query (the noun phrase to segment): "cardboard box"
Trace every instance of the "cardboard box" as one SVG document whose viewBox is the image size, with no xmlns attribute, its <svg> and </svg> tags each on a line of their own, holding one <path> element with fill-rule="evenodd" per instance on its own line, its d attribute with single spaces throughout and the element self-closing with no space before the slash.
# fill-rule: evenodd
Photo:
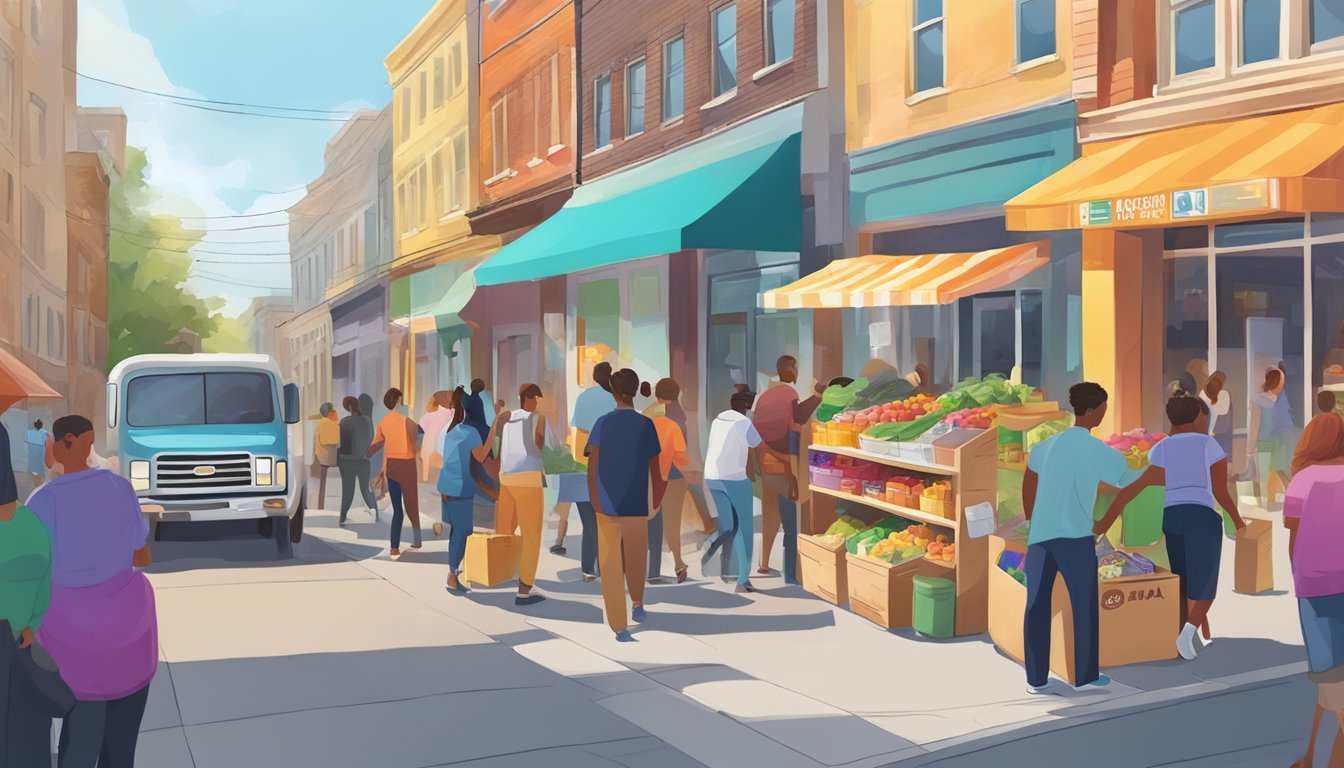
<svg viewBox="0 0 1344 768">
<path fill-rule="evenodd" d="M 1179 630 L 1180 612 L 1179 577 L 1160 568 L 1155 574 L 1099 581 L 1099 662 L 1104 668 L 1176 658 L 1175 639 Z M 1020 663 L 1024 662 L 1024 621 L 1026 605 L 1026 588 L 997 566 L 999 555 L 1006 549 L 1025 552 L 1025 546 L 993 535 L 989 542 L 989 633 L 996 646 L 1007 655 Z M 1062 577 L 1057 577 L 1052 596 L 1052 616 L 1050 670 L 1056 677 L 1073 683 L 1074 657 L 1072 611 Z"/>
<path fill-rule="evenodd" d="M 824 543 L 815 536 L 800 533 L 798 546 L 799 570 L 802 585 L 805 590 L 835 605 L 843 605 L 848 599 L 847 586 L 846 553 L 843 541 L 834 546 Z"/>
<path fill-rule="evenodd" d="M 913 595 L 913 577 L 918 574 L 950 577 L 953 571 L 918 558 L 895 565 L 861 555 L 846 555 L 845 566 L 850 610 L 884 628 L 906 627 L 912 625 Z"/>
<path fill-rule="evenodd" d="M 1253 519 L 1247 521 L 1246 528 L 1237 533 L 1235 545 L 1235 571 L 1234 590 L 1239 593 L 1256 594 L 1272 590 L 1274 586 L 1273 571 L 1273 532 L 1272 523 L 1267 520 Z"/>
<path fill-rule="evenodd" d="M 468 537 L 464 561 L 465 580 L 470 584 L 488 587 L 493 587 L 513 580 L 517 577 L 521 548 L 521 537 L 517 535 L 491 534 L 475 533 Z"/>
</svg>

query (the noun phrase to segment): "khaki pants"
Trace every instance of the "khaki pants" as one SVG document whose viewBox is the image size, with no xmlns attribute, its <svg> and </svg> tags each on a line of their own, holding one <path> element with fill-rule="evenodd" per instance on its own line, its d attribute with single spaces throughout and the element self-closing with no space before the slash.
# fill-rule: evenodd
<svg viewBox="0 0 1344 768">
<path fill-rule="evenodd" d="M 688 490 L 687 481 L 684 477 L 668 480 L 661 509 L 663 537 L 674 558 L 675 567 L 678 572 L 686 566 L 682 553 L 682 527 L 683 512 Z M 661 548 L 661 542 L 649 541 L 650 550 Z M 659 510 L 655 510 L 655 515 L 659 514 Z"/>
<path fill-rule="evenodd" d="M 607 621 L 613 632 L 619 633 L 628 629 L 628 614 L 626 602 L 626 588 L 632 602 L 643 604 L 648 548 L 648 516 L 621 517 L 598 514 L 597 519 L 600 570 L 602 591 Z"/>
<path fill-rule="evenodd" d="M 496 506 L 496 534 L 506 534 L 521 533 L 521 548 L 519 568 L 519 581 L 530 588 L 534 584 L 541 550 L 544 509 L 542 474 L 538 472 L 500 474 L 500 494 Z"/>
</svg>

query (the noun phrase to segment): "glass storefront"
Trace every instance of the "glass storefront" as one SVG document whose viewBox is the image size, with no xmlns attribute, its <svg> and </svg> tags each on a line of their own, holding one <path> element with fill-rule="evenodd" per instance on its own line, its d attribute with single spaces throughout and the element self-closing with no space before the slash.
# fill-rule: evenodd
<svg viewBox="0 0 1344 768">
<path fill-rule="evenodd" d="M 1311 217 L 1167 230 L 1164 274 L 1166 317 L 1164 372 L 1167 382 L 1182 380 L 1200 387 L 1214 370 L 1225 373 L 1232 399 L 1235 442 L 1234 468 L 1245 467 L 1251 396 L 1261 389 L 1267 369 L 1282 363 L 1287 375 L 1286 390 L 1297 426 L 1315 415 L 1315 393 L 1321 386 L 1344 383 L 1344 215 L 1315 215 Z"/>
<path fill-rule="evenodd" d="M 776 365 L 779 356 L 790 355 L 799 360 L 800 382 L 807 387 L 813 374 L 811 355 L 803 354 L 804 336 L 810 332 L 799 311 L 767 311 L 759 307 L 759 294 L 782 287 L 799 278 L 798 254 L 780 254 L 757 252 L 724 252 L 708 256 L 708 335 L 706 353 L 706 409 L 709 416 L 726 409 L 736 385 L 745 384 L 754 392 L 763 392 L 777 376 Z"/>
<path fill-rule="evenodd" d="M 591 385 L 591 369 L 599 362 L 609 362 L 614 369 L 629 368 L 636 371 L 642 380 L 656 381 L 667 376 L 670 369 L 667 311 L 667 270 L 666 257 L 642 260 L 607 269 L 587 272 L 568 281 L 571 343 L 567 346 L 574 351 L 568 360 L 567 391 L 571 407 L 580 390 Z"/>
</svg>

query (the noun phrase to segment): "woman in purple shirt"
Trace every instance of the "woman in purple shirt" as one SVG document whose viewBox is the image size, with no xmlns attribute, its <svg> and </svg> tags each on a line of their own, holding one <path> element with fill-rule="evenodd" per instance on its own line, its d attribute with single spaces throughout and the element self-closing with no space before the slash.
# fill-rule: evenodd
<svg viewBox="0 0 1344 768">
<path fill-rule="evenodd" d="M 58 763 L 63 768 L 130 768 L 134 763 L 138 735 L 158 657 L 155 600 L 150 582 L 133 567 L 148 565 L 148 527 L 131 484 L 111 471 L 87 468 L 94 437 L 92 424 L 82 416 L 65 416 L 53 424 L 54 453 L 67 472 L 37 490 L 28 504 L 46 528 L 51 539 L 53 564 L 50 608 L 39 630 L 39 639 L 56 662 L 78 701 L 62 728 Z"/>
</svg>

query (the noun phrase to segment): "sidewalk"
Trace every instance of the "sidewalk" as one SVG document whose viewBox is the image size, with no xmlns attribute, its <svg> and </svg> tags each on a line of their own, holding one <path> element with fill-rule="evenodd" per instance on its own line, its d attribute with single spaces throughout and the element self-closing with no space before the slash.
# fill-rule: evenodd
<svg viewBox="0 0 1344 768">
<path fill-rule="evenodd" d="M 1216 641 L 1194 662 L 1173 661 L 1106 670 L 1115 683 L 1107 690 L 1044 698 L 1028 697 L 1021 667 L 997 652 L 986 635 L 941 642 L 919 639 L 908 629 L 888 632 L 783 583 L 779 576 L 753 579 L 762 592 L 738 596 L 716 578 L 704 579 L 688 536 L 692 579 L 683 585 L 649 586 L 649 621 L 634 632 L 639 643 L 617 644 L 603 622 L 599 583 L 582 584 L 577 567 L 579 526 L 573 518 L 565 558 L 543 551 L 537 587 L 550 599 L 529 609 L 514 608 L 511 589 L 475 590 L 468 598 L 450 598 L 443 591 L 445 544 L 427 539 L 426 550 L 392 563 L 386 556 L 386 524 L 369 524 L 338 530 L 329 516 L 310 512 L 308 530 L 359 560 L 371 571 L 537 663 L 594 689 L 601 705 L 705 764 L 777 763 L 788 766 L 845 765 L 876 766 L 1009 739 L 1119 712 L 1211 697 L 1244 687 L 1302 675 L 1305 667 L 1282 526 L 1275 529 L 1276 592 L 1251 597 L 1231 592 L 1233 546 L 1225 546 L 1220 595 L 1211 618 Z M 555 517 L 548 515 L 545 543 L 552 541 Z M 783 553 L 777 545 L 774 567 Z"/>
</svg>

